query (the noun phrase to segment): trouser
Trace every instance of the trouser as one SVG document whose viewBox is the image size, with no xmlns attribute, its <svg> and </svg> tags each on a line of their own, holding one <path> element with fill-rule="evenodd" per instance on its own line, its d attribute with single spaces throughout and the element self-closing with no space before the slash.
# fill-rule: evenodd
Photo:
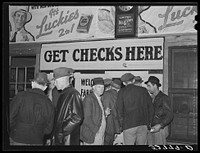
<svg viewBox="0 0 200 153">
<path fill-rule="evenodd" d="M 160 131 L 155 133 L 152 133 L 148 132 L 148 145 L 166 145 L 166 139 L 168 135 L 168 127 L 163 128 L 165 129 L 160 129 Z"/>
<path fill-rule="evenodd" d="M 143 126 L 139 126 L 125 130 L 123 132 L 124 140 L 124 144 L 127 145 L 146 145 L 147 143 L 147 126 L 145 125 L 141 125 Z"/>
<path fill-rule="evenodd" d="M 10 142 L 10 145 L 15 146 L 19 146 L 17 145 L 24 146 L 42 146 L 44 144 L 29 144 L 16 142 L 11 138 L 9 138 Z"/>
</svg>

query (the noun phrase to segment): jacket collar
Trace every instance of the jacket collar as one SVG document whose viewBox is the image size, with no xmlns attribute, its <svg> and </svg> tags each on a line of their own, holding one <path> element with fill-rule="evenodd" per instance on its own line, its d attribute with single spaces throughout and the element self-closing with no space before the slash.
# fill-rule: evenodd
<svg viewBox="0 0 200 153">
<path fill-rule="evenodd" d="M 38 94 L 45 95 L 44 91 L 38 88 L 32 88 L 34 89 L 30 89 L 29 92 L 37 93 Z"/>
</svg>

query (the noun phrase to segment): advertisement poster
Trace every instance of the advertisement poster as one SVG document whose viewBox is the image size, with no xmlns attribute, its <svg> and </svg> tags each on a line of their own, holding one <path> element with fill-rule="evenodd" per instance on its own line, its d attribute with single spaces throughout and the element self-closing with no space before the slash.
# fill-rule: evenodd
<svg viewBox="0 0 200 153">
<path fill-rule="evenodd" d="M 10 42 L 21 42 L 34 41 L 38 42 L 47 41 L 58 41 L 75 40 L 86 39 L 109 38 L 114 38 L 115 14 L 115 6 L 107 6 L 103 7 L 99 6 L 91 6 L 93 7 L 87 6 L 39 6 L 9 6 Z"/>
<path fill-rule="evenodd" d="M 194 17 L 197 15 L 197 6 L 187 5 L 151 6 L 120 6 L 121 14 L 118 13 L 114 6 L 47 6 L 37 5 L 21 6 L 9 5 L 9 29 L 10 43 L 17 42 L 17 43 L 24 42 L 45 42 L 77 40 L 111 39 L 117 38 L 124 35 L 126 37 L 135 35 L 139 37 L 150 35 L 152 36 L 157 35 L 193 32 L 198 32 L 194 27 L 197 22 Z M 137 8 L 137 15 L 135 18 L 135 7 Z"/>
</svg>

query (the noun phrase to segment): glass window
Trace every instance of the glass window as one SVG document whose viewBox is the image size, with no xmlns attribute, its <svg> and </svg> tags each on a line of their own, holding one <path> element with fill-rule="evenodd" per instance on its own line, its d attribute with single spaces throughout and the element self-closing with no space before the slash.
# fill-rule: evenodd
<svg viewBox="0 0 200 153">
<path fill-rule="evenodd" d="M 186 47 L 182 46 L 177 48 L 177 47 L 172 48 L 171 47 L 169 59 L 170 57 L 172 59 L 171 64 L 169 68 L 171 76 L 170 81 L 171 79 L 171 83 L 169 87 L 170 96 L 172 100 L 172 106 L 174 114 L 174 118 L 170 126 L 170 139 L 186 141 L 197 143 L 197 48 L 193 46 L 188 46 Z"/>
<path fill-rule="evenodd" d="M 178 49 L 172 49 L 172 56 L 173 60 L 172 62 L 173 68 L 172 75 L 172 87 L 177 88 L 197 88 L 197 49 L 195 48 L 182 48 Z"/>
</svg>

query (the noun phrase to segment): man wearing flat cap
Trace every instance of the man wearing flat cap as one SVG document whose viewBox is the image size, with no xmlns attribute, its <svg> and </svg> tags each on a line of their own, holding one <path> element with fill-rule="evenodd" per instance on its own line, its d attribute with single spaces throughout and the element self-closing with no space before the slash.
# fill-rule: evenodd
<svg viewBox="0 0 200 153">
<path fill-rule="evenodd" d="M 147 134 L 149 126 L 153 116 L 153 106 L 151 100 L 151 98 L 146 88 L 134 85 L 135 77 L 133 74 L 129 73 L 125 73 L 125 74 L 121 76 L 121 80 L 125 86 L 125 87 L 120 89 L 118 93 L 117 102 L 116 100 L 117 109 L 119 114 L 120 122 L 121 129 L 123 130 L 124 144 L 127 145 L 146 145 L 147 143 Z"/>
<path fill-rule="evenodd" d="M 141 86 L 142 86 L 142 82 L 143 82 L 142 78 L 139 76 L 135 76 L 135 80 L 134 85 Z"/>
<path fill-rule="evenodd" d="M 105 136 L 104 145 L 113 145 L 114 140 L 116 135 L 119 134 L 120 134 L 120 130 L 118 114 L 117 113 L 116 104 L 117 94 L 121 87 L 121 83 L 120 79 L 113 79 L 115 80 L 111 81 L 111 89 L 108 90 L 104 92 L 102 99 L 103 100 L 103 104 L 107 109 L 107 107 L 111 109 L 111 113 L 110 114 L 107 118 L 106 123 L 106 127 Z"/>
<path fill-rule="evenodd" d="M 15 26 L 15 27 L 12 33 L 13 33 L 10 39 L 11 42 L 28 41 L 34 41 L 34 37 L 31 33 L 26 30 L 24 26 L 25 26 L 26 23 L 30 21 L 32 17 L 31 13 L 26 10 L 22 9 L 18 9 L 18 10 L 13 11 L 11 15 L 12 15 Z"/>
<path fill-rule="evenodd" d="M 81 140 L 83 141 L 83 145 L 104 145 L 104 139 L 106 124 L 106 118 L 110 113 L 110 109 L 108 108 L 105 109 L 102 103 L 101 97 L 104 91 L 104 82 L 103 78 L 99 77 L 93 79 L 92 90 L 92 92 L 85 97 L 83 101 L 84 113 L 84 118 L 83 123 L 81 126 Z"/>
<path fill-rule="evenodd" d="M 10 120 L 10 145 L 43 145 L 43 140 L 45 135 L 49 135 L 52 132 L 53 128 L 54 116 L 55 112 L 54 107 L 49 99 L 45 94 L 44 91 L 47 87 L 48 82 L 47 78 L 47 74 L 44 72 L 40 72 L 35 75 L 35 79 L 31 80 L 32 89 L 25 91 L 19 92 L 13 99 L 10 104 L 9 114 Z"/>
<path fill-rule="evenodd" d="M 148 140 L 149 141 L 148 144 L 155 145 L 166 145 L 166 138 L 168 135 L 168 125 L 172 122 L 173 118 L 173 112 L 170 107 L 170 98 L 165 94 L 161 91 L 159 89 L 160 85 L 161 87 L 160 80 L 156 77 L 151 75 L 145 83 L 150 94 L 152 94 L 154 98 L 153 99 L 153 104 L 155 112 L 153 118 L 151 125 L 151 132 L 150 136 Z"/>
<path fill-rule="evenodd" d="M 70 79 L 73 75 L 73 69 L 65 67 L 60 67 L 53 70 L 53 73 L 55 81 L 55 85 L 58 90 L 61 90 L 61 92 L 57 102 L 55 118 L 54 130 L 53 135 L 53 145 L 80 145 L 80 126 L 82 122 L 83 118 L 83 111 L 82 102 L 80 97 L 80 93 L 70 85 Z"/>
</svg>

